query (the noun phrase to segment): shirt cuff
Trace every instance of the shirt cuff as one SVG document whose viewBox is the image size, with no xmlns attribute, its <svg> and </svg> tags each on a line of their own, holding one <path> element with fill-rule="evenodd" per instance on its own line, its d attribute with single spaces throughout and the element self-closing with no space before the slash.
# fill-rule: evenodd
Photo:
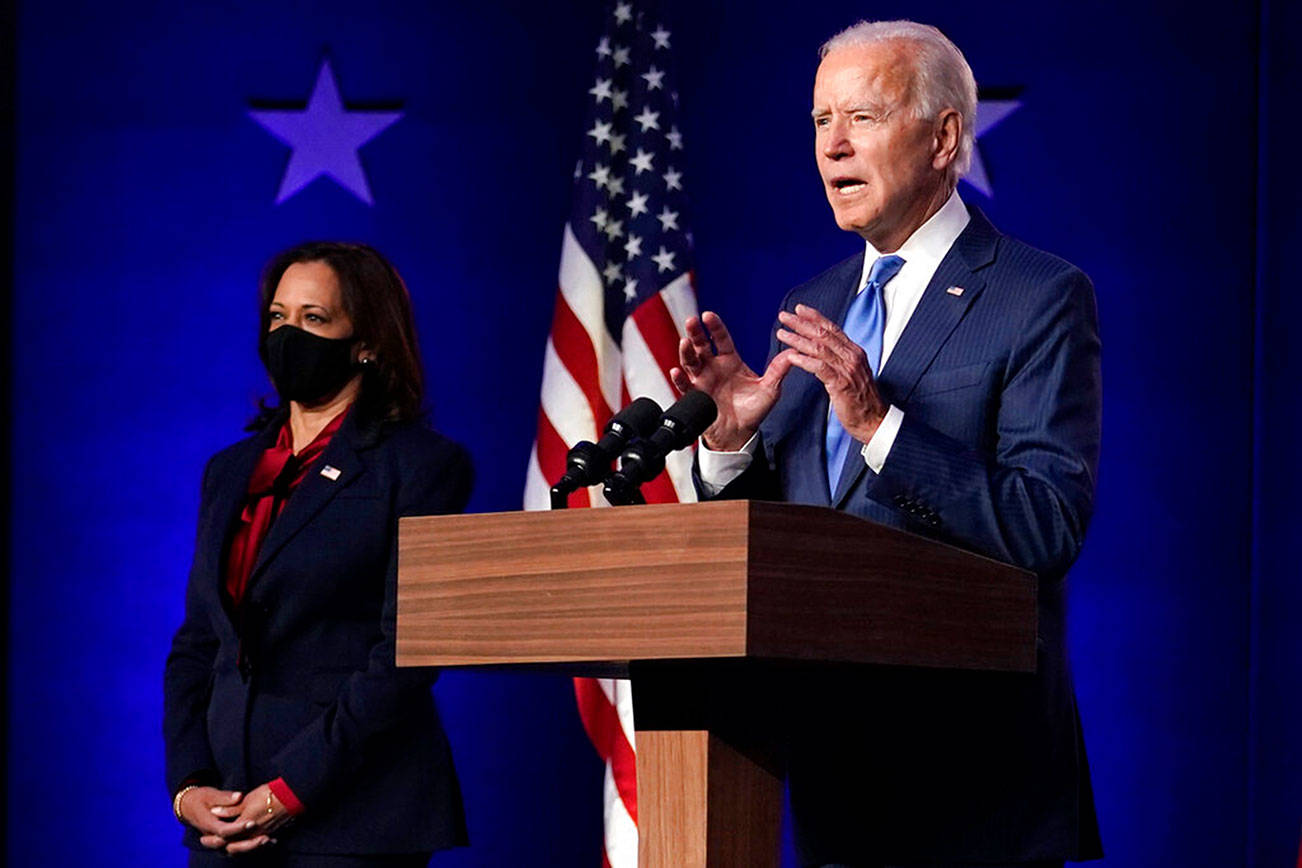
<svg viewBox="0 0 1302 868">
<path fill-rule="evenodd" d="M 891 404 L 883 420 L 870 440 L 861 448 L 861 453 L 868 467 L 875 473 L 880 473 L 883 467 L 900 429 L 904 416 L 903 411 Z"/>
<path fill-rule="evenodd" d="M 305 811 L 305 807 L 295 795 L 283 778 L 278 778 L 268 783 L 269 788 L 274 796 L 278 799 L 291 815 L 297 817 Z"/>
<path fill-rule="evenodd" d="M 698 469 L 701 486 L 706 495 L 714 496 L 743 473 L 750 464 L 757 446 L 757 433 L 742 446 L 740 451 L 731 452 L 710 450 L 701 439 L 698 451 Z"/>
</svg>

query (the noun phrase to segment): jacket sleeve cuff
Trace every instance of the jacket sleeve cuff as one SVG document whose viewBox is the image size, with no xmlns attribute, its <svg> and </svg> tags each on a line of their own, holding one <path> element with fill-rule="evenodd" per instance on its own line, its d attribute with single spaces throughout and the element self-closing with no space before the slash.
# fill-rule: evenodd
<svg viewBox="0 0 1302 868">
<path fill-rule="evenodd" d="M 270 790 L 288 811 L 291 816 L 297 817 L 305 811 L 305 807 L 282 777 L 268 783 Z"/>
</svg>

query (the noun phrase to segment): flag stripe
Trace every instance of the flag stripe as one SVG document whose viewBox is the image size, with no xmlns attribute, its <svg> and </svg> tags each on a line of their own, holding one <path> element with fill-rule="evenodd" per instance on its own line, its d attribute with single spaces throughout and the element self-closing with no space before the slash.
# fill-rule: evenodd
<svg viewBox="0 0 1302 868">
<path fill-rule="evenodd" d="M 575 315 L 562 292 L 556 299 L 552 328 L 551 342 L 562 364 L 571 375 L 587 400 L 594 423 L 594 434 L 599 420 L 602 424 L 612 416 L 612 410 L 601 390 L 597 354 L 583 325 Z"/>
<path fill-rule="evenodd" d="M 565 367 L 550 337 L 545 348 L 542 394 L 542 405 L 547 417 L 568 448 L 581 440 L 591 440 L 596 438 L 597 424 L 587 399 L 571 372 Z M 543 467 L 546 473 L 554 469 L 544 462 Z M 564 470 L 563 456 L 557 469 Z"/>
<path fill-rule="evenodd" d="M 608 763 L 616 789 L 627 813 L 636 824 L 637 807 L 635 754 L 628 735 L 632 727 L 626 732 L 617 704 L 604 691 L 606 679 L 575 678 L 574 688 L 582 722 L 589 737 L 602 759 Z"/>
<path fill-rule="evenodd" d="M 619 400 L 620 372 L 620 352 L 605 324 L 603 309 L 604 290 L 597 268 L 575 237 L 572 227 L 567 222 L 563 235 L 559 287 L 565 302 L 588 336 L 588 343 L 595 353 L 594 370 L 607 406 L 612 407 L 622 406 Z"/>
<path fill-rule="evenodd" d="M 669 383 L 669 370 L 678 363 L 678 349 L 679 333 L 660 292 L 650 297 L 634 311 L 632 318 L 636 323 L 646 346 L 655 360 L 658 369 Z"/>
</svg>

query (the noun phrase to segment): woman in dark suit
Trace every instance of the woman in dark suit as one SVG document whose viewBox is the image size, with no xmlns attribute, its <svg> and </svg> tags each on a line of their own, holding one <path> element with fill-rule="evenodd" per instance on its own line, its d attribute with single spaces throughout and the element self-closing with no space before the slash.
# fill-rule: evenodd
<svg viewBox="0 0 1302 868">
<path fill-rule="evenodd" d="M 239 865 L 425 865 L 434 850 L 467 843 L 460 794 L 449 749 L 429 689 L 432 671 L 394 668 L 397 520 L 399 516 L 462 512 L 469 496 L 472 472 L 464 449 L 421 424 L 422 378 L 408 293 L 396 271 L 367 246 L 325 242 L 297 246 L 272 259 L 261 280 L 260 353 L 280 396 L 279 408 L 262 408 L 252 436 L 214 455 L 204 473 L 195 557 L 188 584 L 184 620 L 174 638 L 165 671 L 166 778 L 194 865 L 226 864 L 234 854 Z"/>
</svg>

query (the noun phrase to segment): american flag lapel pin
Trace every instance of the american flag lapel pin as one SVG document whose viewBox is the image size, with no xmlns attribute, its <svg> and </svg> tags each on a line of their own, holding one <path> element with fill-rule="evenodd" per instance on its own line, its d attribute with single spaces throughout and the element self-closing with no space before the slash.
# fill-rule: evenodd
<svg viewBox="0 0 1302 868">
<path fill-rule="evenodd" d="M 326 464 L 320 471 L 320 475 L 331 481 L 337 481 L 341 474 L 341 470 L 331 465 Z"/>
<path fill-rule="evenodd" d="M 951 286 L 945 291 L 949 294 L 956 297 L 961 297 L 964 292 L 964 288 L 959 286 Z"/>
</svg>

